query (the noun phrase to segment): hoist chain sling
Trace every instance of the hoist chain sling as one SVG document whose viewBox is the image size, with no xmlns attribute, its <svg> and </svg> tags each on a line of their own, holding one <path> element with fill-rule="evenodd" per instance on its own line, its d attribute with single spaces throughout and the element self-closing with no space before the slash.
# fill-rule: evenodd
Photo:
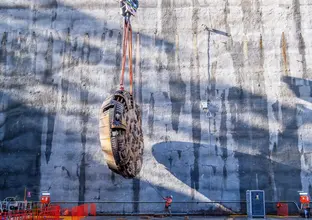
<svg viewBox="0 0 312 220">
<path fill-rule="evenodd" d="M 100 119 L 100 135 L 101 147 L 105 157 L 108 166 L 113 172 L 121 175 L 126 178 L 134 178 L 140 171 L 142 167 L 144 143 L 143 137 L 141 115 L 141 111 L 137 104 L 135 103 L 133 95 L 133 82 L 132 59 L 132 29 L 130 21 L 130 16 L 136 11 L 131 8 L 133 6 L 134 0 L 120 0 L 122 14 L 124 17 L 124 22 L 122 50 L 122 63 L 120 81 L 120 86 L 119 90 L 115 91 L 113 95 L 107 98 L 101 106 Z M 128 51 L 129 67 L 129 76 L 130 90 L 128 91 L 124 90 L 124 80 L 125 68 L 127 56 Z M 136 0 L 136 9 L 138 5 Z"/>
<path fill-rule="evenodd" d="M 126 55 L 128 47 L 129 45 L 129 55 L 128 53 L 129 59 L 129 80 L 130 88 L 129 92 L 132 96 L 133 92 L 133 79 L 132 60 L 132 29 L 130 21 L 130 16 L 126 16 L 124 19 L 123 39 L 122 64 L 121 74 L 120 83 L 120 89 L 123 90 L 124 90 L 124 77 L 126 61 Z"/>
</svg>

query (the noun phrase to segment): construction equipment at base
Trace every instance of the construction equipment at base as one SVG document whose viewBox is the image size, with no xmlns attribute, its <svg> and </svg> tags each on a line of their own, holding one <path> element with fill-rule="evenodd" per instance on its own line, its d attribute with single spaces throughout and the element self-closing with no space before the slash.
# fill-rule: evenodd
<svg viewBox="0 0 312 220">
<path fill-rule="evenodd" d="M 143 137 L 141 117 L 141 112 L 139 106 L 135 102 L 133 95 L 133 83 L 132 60 L 132 29 L 130 21 L 130 18 L 133 13 L 132 7 L 123 7 L 129 4 L 123 1 L 133 1 L 127 0 L 121 0 L 123 8 L 122 13 L 124 17 L 123 42 L 123 48 L 122 65 L 120 81 L 120 89 L 116 91 L 113 95 L 107 98 L 102 105 L 100 113 L 100 137 L 101 147 L 108 167 L 114 172 L 121 175 L 126 178 L 134 178 L 140 171 L 142 167 L 144 146 Z M 129 92 L 124 90 L 124 77 L 127 51 L 129 55 L 129 78 L 130 90 Z M 137 0 L 135 4 L 136 8 L 138 4 Z"/>
</svg>

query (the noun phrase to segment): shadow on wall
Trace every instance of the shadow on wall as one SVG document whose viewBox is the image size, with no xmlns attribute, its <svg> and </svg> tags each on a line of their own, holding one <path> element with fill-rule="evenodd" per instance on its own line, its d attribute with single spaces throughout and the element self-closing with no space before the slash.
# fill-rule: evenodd
<svg viewBox="0 0 312 220">
<path fill-rule="evenodd" d="M 168 141 L 153 145 L 153 154 L 158 162 L 164 165 L 174 175 L 183 182 L 204 195 L 208 193 L 211 200 L 228 200 L 222 193 L 239 189 L 240 199 L 245 201 L 245 194 L 246 190 L 259 188 L 265 190 L 267 200 L 285 200 L 298 201 L 298 191 L 302 190 L 302 176 L 308 176 L 311 171 L 302 168 L 300 159 L 304 158 L 305 165 L 311 167 L 308 158 L 311 152 L 307 152 L 302 148 L 299 152 L 298 145 L 300 135 L 298 129 L 302 126 L 311 124 L 311 109 L 305 108 L 304 114 L 298 107 L 298 101 L 294 101 L 293 105 L 289 106 L 284 100 L 289 97 L 284 97 L 269 107 L 266 96 L 258 95 L 256 89 L 254 94 L 237 87 L 232 87 L 228 89 L 214 91 L 212 100 L 216 100 L 219 95 L 220 101 L 213 101 L 218 107 L 214 106 L 215 110 L 209 118 L 200 118 L 209 123 L 208 140 L 200 140 L 210 143 L 209 145 L 192 143 L 177 142 L 171 137 Z M 290 86 L 297 97 L 311 102 L 310 96 L 306 96 L 305 91 L 310 91 L 308 86 L 301 91 L 294 83 L 289 84 L 293 79 L 286 80 L 286 87 Z M 269 130 L 269 108 L 271 108 L 274 116 L 272 120 L 281 125 L 283 129 L 276 131 L 276 143 Z M 236 189 L 232 184 L 236 177 L 240 183 Z M 232 142 L 234 141 L 237 148 L 233 149 Z M 216 120 L 220 127 L 216 129 Z M 230 120 L 232 127 L 227 127 Z M 212 130 L 219 131 L 218 133 L 211 132 Z M 308 182 L 310 190 L 312 183 Z M 300 82 L 306 80 L 296 79 Z M 309 140 L 306 144 L 311 145 Z"/>
<path fill-rule="evenodd" d="M 6 163 L 1 164 L 0 197 L 18 193 L 23 195 L 23 186 L 16 183 L 24 183 L 30 188 L 40 185 L 40 163 L 48 163 L 53 149 L 52 143 L 57 106 L 67 115 L 75 114 L 82 119 L 84 128 L 81 140 L 82 146 L 86 140 L 86 124 L 88 124 L 88 105 L 98 103 L 99 107 L 103 101 L 98 94 L 93 94 L 91 89 L 97 79 L 93 79 L 87 70 L 76 69 L 81 63 L 89 66 L 102 64 L 106 68 L 111 68 L 107 75 L 112 81 L 106 82 L 112 91 L 118 84 L 121 56 L 121 36 L 120 31 L 106 29 L 107 22 L 102 24 L 94 18 L 73 8 L 57 3 L 42 7 L 38 4 L 32 12 L 30 8 L 10 8 L 10 10 L 25 10 L 33 15 L 34 32 L 28 29 L 11 27 L 7 24 L 0 24 L 2 28 L 15 31 L 2 34 L 0 53 L 0 74 L 10 80 L 1 82 L 1 87 L 6 91 L 2 93 L 1 128 L 1 154 L 12 161 L 16 160 L 26 168 L 35 171 L 25 174 Z M 193 132 L 193 143 L 185 143 L 170 141 L 153 146 L 155 158 L 182 181 L 195 190 L 206 192 L 206 188 L 212 189 L 230 190 L 229 180 L 234 176 L 238 175 L 241 199 L 245 199 L 245 190 L 257 187 L 266 189 L 268 201 L 272 199 L 274 193 L 280 199 L 294 200 L 297 196 L 297 191 L 301 189 L 301 155 L 297 148 L 298 134 L 297 109 L 286 105 L 282 100 L 271 105 L 276 120 L 286 128 L 277 134 L 277 141 L 271 144 L 268 115 L 268 101 L 266 95 L 256 95 L 258 91 L 252 94 L 240 87 L 230 87 L 228 91 L 215 89 L 218 85 L 215 81 L 211 83 L 210 99 L 214 101 L 217 96 L 221 97 L 219 111 L 215 111 L 207 121 L 213 128 L 220 119 L 219 134 L 208 134 L 213 140 L 209 146 L 200 144 L 202 140 L 200 124 L 201 114 L 199 106 L 200 90 L 202 86 L 193 72 L 191 78 L 192 124 L 182 126 L 193 128 L 186 132 Z M 157 59 L 157 73 L 167 68 L 170 73 L 170 94 L 164 91 L 164 97 L 172 103 L 171 119 L 173 129 L 178 133 L 180 112 L 185 104 L 186 88 L 175 60 L 175 45 L 163 39 L 142 35 L 141 47 L 155 47 L 159 51 L 163 49 L 168 57 L 168 63 L 164 65 Z M 103 27 L 103 31 L 82 34 L 77 37 L 72 35 L 71 28 L 79 21 L 90 21 L 94 27 Z M 66 8 L 78 17 L 68 19 L 68 27 L 56 32 L 46 33 L 46 30 L 55 30 L 55 26 L 58 21 L 58 12 L 59 8 Z M 79 200 L 83 202 L 85 189 L 88 173 L 86 169 L 85 151 L 83 152 L 79 170 Z M 33 90 L 32 85 L 42 85 L 53 98 L 43 103 L 43 95 Z M 47 137 L 46 144 L 41 142 L 43 120 L 46 116 L 48 121 Z M 74 96 L 82 107 L 77 111 L 71 112 L 69 99 Z M 40 161 L 38 156 L 42 143 L 46 148 L 46 160 Z M 140 183 L 132 186 L 135 201 L 139 200 Z M 0 6 L 1 13 L 8 19 L 13 19 L 6 7 Z M 248 114 L 254 114 L 262 119 L 255 122 L 251 119 L 246 120 Z M 153 127 L 154 113 L 150 110 L 148 118 L 150 127 Z M 229 141 L 230 135 L 238 148 L 231 151 Z M 145 71 L 151 67 L 146 59 L 140 70 Z M 92 39 L 100 35 L 100 45 L 94 45 Z M 294 93 L 300 97 L 299 87 L 292 86 Z M 238 168 L 232 167 L 233 158 L 238 160 Z M 155 101 L 151 94 L 150 107 L 154 109 Z M 237 43 L 238 53 L 242 54 L 242 45 Z M 100 146 L 96 134 L 92 142 Z M 34 97 L 30 106 L 27 97 Z M 66 173 L 67 168 L 60 164 L 61 169 Z M 54 80 L 62 73 L 60 82 Z M 26 79 L 30 82 L 25 85 L 25 81 L 16 79 Z M 59 94 L 62 98 L 59 104 L 57 98 Z M 47 19 L 51 21 L 45 23 L 40 19 Z M 253 88 L 265 89 L 260 85 Z M 177 170 L 180 166 L 189 168 Z M 47 47 L 39 47 L 43 42 Z M 286 83 L 294 80 L 286 78 Z M 226 124 L 231 121 L 231 128 Z M 149 135 L 153 136 L 152 128 Z M 214 178 L 215 182 L 208 182 Z M 18 117 L 24 122 L 19 122 Z M 49 109 L 43 108 L 49 105 Z"/>
<path fill-rule="evenodd" d="M 23 195 L 25 186 L 34 193 L 39 193 L 41 175 L 40 171 L 41 163 L 49 163 L 51 155 L 54 149 L 53 143 L 57 111 L 68 116 L 79 116 L 83 125 L 81 137 L 82 146 L 86 140 L 86 125 L 88 121 L 88 105 L 95 104 L 101 105 L 102 101 L 100 94 L 93 94 L 91 89 L 97 79 L 92 78 L 87 69 L 82 70 L 78 66 L 82 64 L 88 66 L 102 65 L 112 70 L 106 72 L 112 82 L 103 82 L 109 85 L 112 91 L 118 85 L 121 60 L 121 46 L 122 38 L 120 30 L 111 30 L 107 28 L 107 21 L 101 21 L 72 7 L 62 4 L 56 1 L 35 3 L 33 8 L 21 5 L 8 6 L 0 2 L 0 11 L 3 19 L 0 23 L 0 29 L 4 31 L 1 35 L 0 56 L 0 73 L 6 80 L 1 81 L 1 108 L 0 117 L 1 123 L 0 142 L 0 155 L 3 161 L 0 165 L 0 198 L 17 194 Z M 81 162 L 79 166 L 79 195 L 77 199 L 84 201 L 85 188 L 87 180 L 84 176 L 86 169 L 85 152 L 83 152 Z M 162 39 L 141 34 L 141 47 L 151 47 L 150 42 L 155 41 L 155 45 L 160 48 L 166 45 L 174 48 L 173 44 Z M 97 134 L 87 140 L 100 146 Z M 79 104 L 79 108 L 72 108 L 70 102 L 73 98 Z M 45 160 L 41 162 L 41 146 L 45 146 Z M 73 131 L 65 131 L 65 136 L 70 140 Z M 61 164 L 57 168 L 67 172 L 68 168 Z M 94 44 L 93 38 L 100 38 L 100 45 Z M 75 31 L 71 29 L 80 24 L 80 29 Z M 47 130 L 43 131 L 43 123 L 47 123 Z M 27 20 L 24 16 L 31 14 L 31 19 Z M 42 143 L 42 135 L 46 136 L 45 143 Z M 10 20 L 16 21 L 13 26 L 8 21 Z M 98 30 L 90 30 L 92 26 Z M 63 16 L 57 15 L 61 11 Z M 60 104 L 57 99 L 61 97 Z M 50 97 L 48 101 L 45 97 Z"/>
<path fill-rule="evenodd" d="M 0 96 L 1 105 L 0 112 L 0 138 L 1 136 L 0 149 L 1 160 L 0 167 L 0 198 L 4 199 L 5 197 L 18 195 L 21 200 L 24 193 L 24 187 L 31 189 L 33 193 L 38 193 L 40 183 L 41 145 L 42 126 L 44 114 L 42 111 L 29 107 L 6 94 L 1 91 Z"/>
<path fill-rule="evenodd" d="M 233 182 L 239 176 L 240 182 L 239 194 L 246 195 L 246 190 L 254 190 L 256 189 L 265 190 L 266 196 L 271 197 L 270 193 L 272 193 L 272 186 L 268 181 L 270 178 L 270 173 L 266 172 L 268 164 L 272 164 L 277 171 L 278 169 L 280 175 L 289 180 L 289 184 L 280 184 L 279 187 L 285 189 L 285 194 L 288 190 L 292 191 L 286 195 L 293 196 L 291 193 L 295 193 L 295 198 L 299 196 L 295 188 L 300 188 L 291 182 L 301 173 L 300 167 L 295 167 L 288 165 L 286 160 L 285 164 L 276 162 L 272 160 L 265 155 L 255 152 L 248 153 L 240 152 L 236 150 L 232 151 L 218 146 L 200 145 L 201 151 L 201 157 L 198 164 L 200 172 L 200 186 L 198 191 L 212 200 L 221 200 L 220 196 L 223 191 L 235 191 L 235 186 L 228 185 L 226 188 L 223 183 L 225 178 L 233 178 Z M 180 142 L 170 141 L 168 142 L 164 142 L 154 145 L 152 150 L 154 156 L 159 163 L 163 164 L 172 175 L 192 188 L 195 188 L 194 178 L 195 180 L 194 166 L 192 158 L 194 152 L 193 143 L 187 142 Z M 228 151 L 228 156 L 239 159 L 243 159 L 244 162 L 240 162 L 240 166 L 238 171 L 235 164 L 229 164 L 225 169 L 220 157 L 224 151 Z M 182 195 L 174 194 L 178 200 L 183 200 Z M 276 181 L 277 185 L 280 183 L 277 179 Z M 213 192 L 218 192 L 217 195 Z M 173 192 L 166 192 L 167 194 Z M 242 166 L 244 170 L 241 169 Z"/>
<path fill-rule="evenodd" d="M 287 85 L 295 95 L 297 97 L 306 101 L 312 102 L 312 80 L 309 80 L 296 77 L 284 76 L 283 78 L 282 76 L 282 81 L 287 84 Z"/>
<path fill-rule="evenodd" d="M 20 100 L 12 97 L 5 93 L 0 92 L 0 140 L 1 138 L 0 147 L 1 162 L 0 165 L 0 198 L 18 195 L 22 200 L 22 195 L 24 195 L 24 186 L 35 195 L 39 195 L 41 173 L 40 171 L 41 163 L 45 163 L 46 161 L 41 161 L 41 149 L 44 145 L 45 157 L 47 161 L 53 152 L 52 146 L 53 134 L 54 130 L 53 127 L 56 113 L 54 112 L 45 111 L 42 106 L 32 107 L 35 103 Z M 73 134 L 71 130 L 66 130 L 66 136 L 70 139 Z M 96 143 L 97 137 L 93 137 L 88 140 Z M 66 167 L 61 165 L 63 171 L 68 171 Z M 46 136 L 45 142 L 43 142 L 42 136 Z"/>
</svg>

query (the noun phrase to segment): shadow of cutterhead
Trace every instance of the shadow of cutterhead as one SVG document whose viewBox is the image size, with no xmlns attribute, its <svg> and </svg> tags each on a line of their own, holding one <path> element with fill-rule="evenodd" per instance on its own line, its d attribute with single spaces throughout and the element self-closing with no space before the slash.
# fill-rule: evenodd
<svg viewBox="0 0 312 220">
<path fill-rule="evenodd" d="M 169 142 L 162 142 L 154 145 L 152 148 L 153 155 L 158 162 L 164 165 L 167 170 L 175 177 L 193 189 L 199 192 L 212 200 L 233 200 L 233 196 L 238 202 L 239 195 L 246 195 L 246 190 L 259 189 L 265 191 L 266 195 L 272 194 L 274 190 L 279 191 L 287 198 L 291 201 L 294 196 L 298 196 L 298 187 L 294 181 L 285 182 L 284 180 L 274 179 L 274 175 L 283 178 L 291 180 L 302 172 L 300 167 L 288 163 L 288 160 L 281 161 L 277 161 L 258 151 L 253 149 L 252 146 L 238 149 L 229 149 L 217 146 L 211 146 L 203 144 L 198 145 L 188 142 L 179 142 L 171 141 Z M 224 163 L 222 156 L 226 150 L 227 154 L 227 163 Z M 276 183 L 276 189 L 272 185 L 272 181 Z M 182 199 L 180 194 L 177 199 Z M 242 161 L 238 164 L 238 160 Z M 197 168 L 197 172 L 194 171 Z"/>
</svg>

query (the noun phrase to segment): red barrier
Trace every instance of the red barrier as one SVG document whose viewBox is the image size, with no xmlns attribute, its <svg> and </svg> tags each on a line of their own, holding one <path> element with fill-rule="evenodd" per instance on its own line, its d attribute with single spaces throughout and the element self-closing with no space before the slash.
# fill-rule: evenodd
<svg viewBox="0 0 312 220">
<path fill-rule="evenodd" d="M 77 215 L 80 216 L 84 216 L 84 205 L 80 205 L 79 207 L 78 205 L 78 211 Z"/>
<path fill-rule="evenodd" d="M 77 219 L 78 213 L 78 206 L 74 206 L 76 207 L 72 207 L 71 215 L 73 220 L 79 219 L 78 217 Z"/>
<path fill-rule="evenodd" d="M 277 208 L 277 215 L 280 216 L 288 216 L 288 204 L 282 203 L 280 203 Z"/>
<path fill-rule="evenodd" d="M 90 215 L 92 216 L 96 216 L 96 205 L 97 204 L 93 203 L 91 204 L 90 205 Z"/>
<path fill-rule="evenodd" d="M 88 216 L 89 214 L 89 205 L 87 204 L 82 205 L 85 207 L 83 207 L 84 211 L 84 216 Z"/>
<path fill-rule="evenodd" d="M 81 204 L 83 205 L 76 206 L 71 208 L 71 211 L 70 211 L 67 209 L 66 209 L 61 212 L 65 214 L 63 215 L 72 216 L 72 220 L 78 220 L 85 216 L 88 216 L 89 214 L 95 216 L 96 214 L 96 205 L 94 204 L 90 204 L 90 212 L 89 209 L 89 204 Z"/>
<path fill-rule="evenodd" d="M 71 217 L 72 215 L 72 220 L 80 220 L 84 213 L 84 205 L 79 205 L 81 206 L 76 206 L 72 208 Z"/>
<path fill-rule="evenodd" d="M 39 215 L 41 218 L 50 219 L 60 219 L 60 212 L 61 210 L 59 205 L 52 205 L 54 206 L 49 206 L 43 209 L 42 210 Z"/>
<path fill-rule="evenodd" d="M 61 209 L 60 205 L 50 205 L 46 207 L 36 208 L 38 209 L 35 208 L 31 210 L 24 210 L 2 213 L 2 216 L 6 219 L 14 218 L 27 219 L 46 220 L 51 219 L 52 220 L 60 219 L 60 216 L 63 215 L 68 216 L 72 216 L 71 220 L 79 220 L 86 216 L 90 215 L 92 216 L 96 216 L 96 205 L 97 204 L 94 203 L 90 204 L 85 204 L 77 206 L 71 208 L 67 208 Z M 1 220 L 1 216 L 0 219 Z"/>
<path fill-rule="evenodd" d="M 16 219 L 14 218 L 21 219 L 31 219 L 32 217 L 32 211 L 22 210 L 18 210 L 20 211 L 13 211 L 5 212 L 1 213 L 0 218 L 3 219 Z"/>
<path fill-rule="evenodd" d="M 67 208 L 61 209 L 60 205 L 51 205 L 44 207 L 38 208 L 34 208 L 31 210 L 19 210 L 1 213 L 0 214 L 0 220 L 4 217 L 4 219 L 19 219 L 17 218 L 24 219 L 31 219 L 42 220 L 55 219 L 53 220 L 60 219 L 61 214 L 62 215 L 68 216 L 72 216 L 71 220 L 79 220 L 86 216 L 90 215 L 92 216 L 96 216 L 96 205 L 97 204 L 94 203 L 90 204 L 85 204 L 77 206 L 71 208 Z"/>
<path fill-rule="evenodd" d="M 68 208 L 63 209 L 61 211 L 61 215 L 66 216 L 71 216 L 72 214 L 72 210 Z"/>
</svg>

